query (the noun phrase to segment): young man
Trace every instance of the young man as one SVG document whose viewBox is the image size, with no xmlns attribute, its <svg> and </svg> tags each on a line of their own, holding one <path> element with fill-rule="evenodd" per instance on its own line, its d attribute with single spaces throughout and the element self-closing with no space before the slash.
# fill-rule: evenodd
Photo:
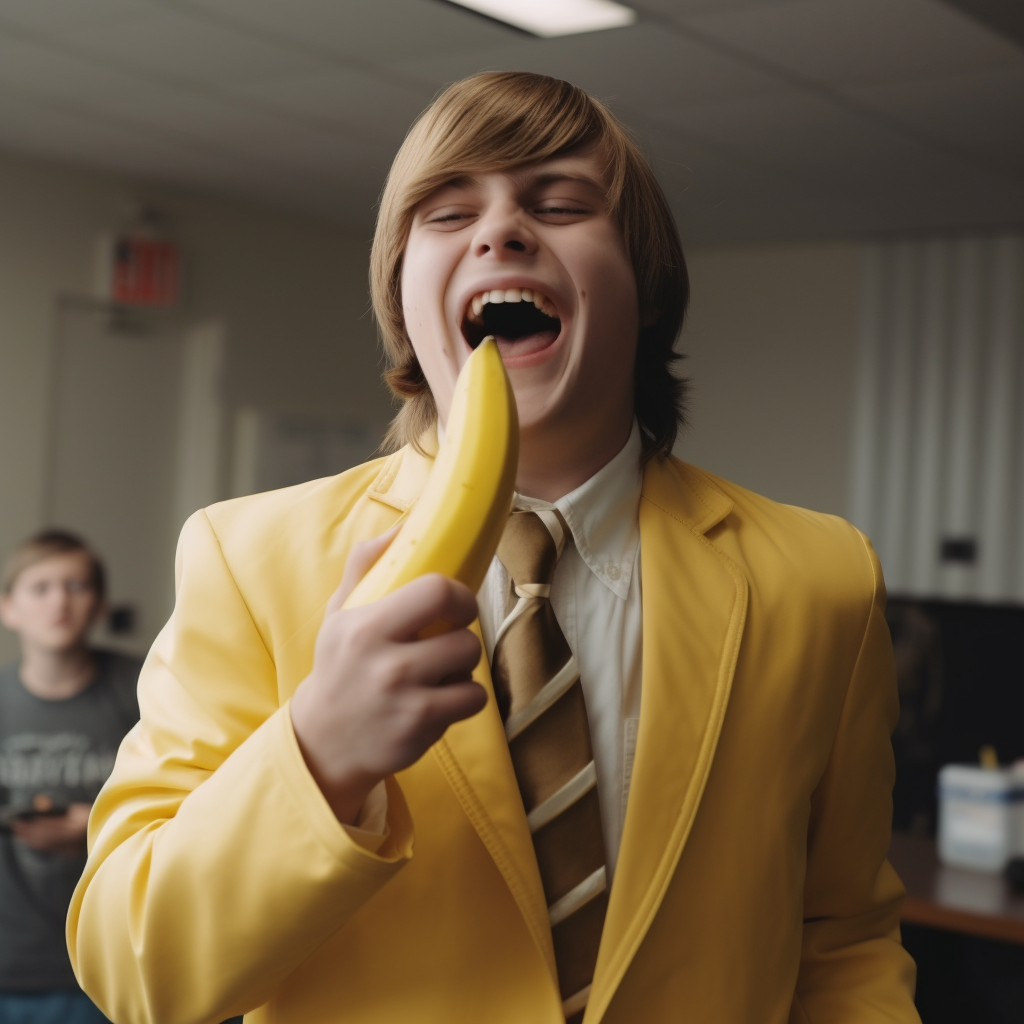
<svg viewBox="0 0 1024 1024">
<path fill-rule="evenodd" d="M 64 925 L 70 898 L 86 862 L 86 830 L 91 804 L 110 773 L 120 741 L 138 719 L 135 689 L 141 663 L 132 658 L 90 649 L 87 637 L 103 604 L 104 569 L 96 555 L 79 537 L 51 529 L 27 539 L 8 557 L 0 587 L 0 621 L 20 637 L 21 660 L 0 670 L 0 802 L 4 805 L 0 828 L 0 1024 L 90 1024 L 107 1020 L 78 988 L 67 953 Z"/>
<path fill-rule="evenodd" d="M 670 371 L 688 289 L 675 227 L 647 163 L 605 109 L 573 86 L 537 75 L 491 73 L 455 84 L 416 123 L 396 159 L 383 197 L 372 259 L 372 291 L 391 366 L 387 379 L 406 402 L 390 434 L 398 452 L 335 478 L 213 507 L 189 520 L 179 549 L 177 606 L 142 675 L 143 724 L 126 742 L 92 817 L 92 857 L 68 920 L 71 953 L 84 986 L 118 1022 L 203 1022 L 243 1011 L 254 1022 L 644 1022 L 687 1020 L 734 1024 L 914 1022 L 912 964 L 898 943 L 900 884 L 887 863 L 895 697 L 879 567 L 865 539 L 841 520 L 780 506 L 671 458 L 682 386 Z M 517 507 L 480 595 L 441 577 L 423 577 L 373 605 L 341 611 L 344 599 L 423 488 L 459 369 L 484 333 L 495 333 L 516 394 L 522 431 Z M 419 641 L 416 631 L 442 617 L 455 627 L 447 635 Z"/>
</svg>

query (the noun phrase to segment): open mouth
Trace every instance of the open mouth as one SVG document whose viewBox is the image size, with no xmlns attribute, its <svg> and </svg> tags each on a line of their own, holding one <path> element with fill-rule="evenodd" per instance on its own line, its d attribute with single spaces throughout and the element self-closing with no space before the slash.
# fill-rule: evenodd
<svg viewBox="0 0 1024 1024">
<path fill-rule="evenodd" d="M 468 305 L 462 322 L 462 332 L 471 348 L 475 349 L 487 335 L 494 335 L 501 347 L 514 345 L 517 351 L 538 350 L 553 343 L 561 331 L 561 322 L 550 299 L 539 291 L 528 289 L 513 288 L 484 291 L 472 297 Z"/>
</svg>

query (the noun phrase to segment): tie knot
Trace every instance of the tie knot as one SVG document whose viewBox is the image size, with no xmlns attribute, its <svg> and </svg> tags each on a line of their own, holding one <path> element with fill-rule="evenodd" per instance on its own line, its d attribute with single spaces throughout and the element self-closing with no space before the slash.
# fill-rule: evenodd
<svg viewBox="0 0 1024 1024">
<path fill-rule="evenodd" d="M 512 511 L 497 550 L 497 556 L 511 576 L 514 586 L 539 585 L 551 585 L 556 565 L 563 549 L 568 531 L 560 514 L 552 510 L 536 511 Z"/>
</svg>

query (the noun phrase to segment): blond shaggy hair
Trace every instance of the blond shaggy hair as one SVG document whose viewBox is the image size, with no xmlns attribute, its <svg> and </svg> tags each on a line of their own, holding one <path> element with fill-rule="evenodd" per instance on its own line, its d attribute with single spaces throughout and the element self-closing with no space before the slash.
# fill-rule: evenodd
<svg viewBox="0 0 1024 1024">
<path fill-rule="evenodd" d="M 404 322 L 401 293 L 402 258 L 416 206 L 450 180 L 467 175 L 503 171 L 590 148 L 603 155 L 609 210 L 619 224 L 636 280 L 641 325 L 634 371 L 634 408 L 640 427 L 645 459 L 670 452 L 682 420 L 686 381 L 673 374 L 674 344 L 683 323 L 689 290 L 685 261 L 671 210 L 647 160 L 619 122 L 604 105 L 568 82 L 532 73 L 488 71 L 450 85 L 416 121 L 395 158 L 382 196 L 371 255 L 370 288 L 388 366 L 384 378 L 392 392 L 404 402 L 383 443 L 387 451 L 412 443 L 437 421 L 436 405 L 411 344 Z"/>
</svg>

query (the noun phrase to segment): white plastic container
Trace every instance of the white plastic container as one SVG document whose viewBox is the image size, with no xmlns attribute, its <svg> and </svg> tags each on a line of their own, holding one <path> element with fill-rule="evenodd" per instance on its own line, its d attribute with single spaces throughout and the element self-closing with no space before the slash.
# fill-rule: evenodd
<svg viewBox="0 0 1024 1024">
<path fill-rule="evenodd" d="M 1024 841 L 1024 822 L 1020 821 L 1024 797 L 1024 777 L 1008 769 L 989 769 L 968 765 L 946 765 L 939 773 L 939 818 L 938 853 L 942 862 L 948 865 L 995 873 L 1001 872 L 1012 856 L 1018 855 L 1018 844 Z"/>
<path fill-rule="evenodd" d="M 1014 833 L 1012 841 L 1012 856 L 1018 858 L 1024 858 L 1024 759 L 1015 762 L 1010 769 L 1012 788 L 1011 818 L 1014 823 Z"/>
</svg>

